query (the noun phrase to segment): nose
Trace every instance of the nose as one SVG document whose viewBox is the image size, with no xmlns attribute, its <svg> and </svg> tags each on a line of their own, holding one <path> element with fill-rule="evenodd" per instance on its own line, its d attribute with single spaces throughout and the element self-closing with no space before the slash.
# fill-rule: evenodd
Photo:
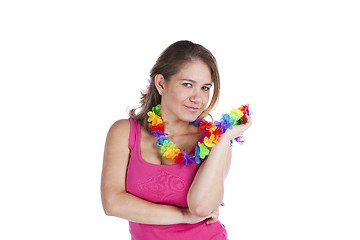
<svg viewBox="0 0 360 240">
<path fill-rule="evenodd" d="M 201 91 L 194 89 L 190 98 L 190 101 L 196 104 L 202 103 L 201 102 Z"/>
</svg>

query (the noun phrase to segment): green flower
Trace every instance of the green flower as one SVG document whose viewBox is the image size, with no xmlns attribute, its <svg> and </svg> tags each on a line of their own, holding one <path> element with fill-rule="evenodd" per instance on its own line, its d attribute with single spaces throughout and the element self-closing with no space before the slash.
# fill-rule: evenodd
<svg viewBox="0 0 360 240">
<path fill-rule="evenodd" d="M 198 144 L 199 148 L 199 154 L 201 159 L 204 159 L 208 154 L 209 156 L 209 152 L 210 152 L 208 148 L 202 143 L 200 143 Z"/>
<path fill-rule="evenodd" d="M 160 145 L 161 151 L 161 153 L 164 153 L 166 150 L 166 148 L 171 146 L 172 144 L 173 146 L 173 142 L 166 140 L 165 139 L 162 145 Z"/>
<path fill-rule="evenodd" d="M 232 111 L 231 110 L 230 116 L 229 114 L 230 118 L 234 119 L 234 123 L 231 125 L 237 125 L 237 121 L 241 118 L 238 116 L 237 115 L 237 114 Z"/>
<path fill-rule="evenodd" d="M 157 106 L 152 108 L 152 110 L 155 114 L 160 116 L 161 112 L 161 106 L 159 103 Z"/>
</svg>

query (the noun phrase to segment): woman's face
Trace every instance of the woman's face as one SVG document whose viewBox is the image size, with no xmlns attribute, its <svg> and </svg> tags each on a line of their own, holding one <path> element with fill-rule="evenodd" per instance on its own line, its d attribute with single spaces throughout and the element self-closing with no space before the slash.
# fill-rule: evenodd
<svg viewBox="0 0 360 240">
<path fill-rule="evenodd" d="M 210 93 L 210 89 L 212 86 L 211 72 L 208 66 L 202 60 L 195 60 L 184 64 L 178 73 L 170 77 L 169 81 L 164 81 L 164 90 L 162 96 L 162 107 L 167 113 L 172 115 L 181 120 L 189 122 L 196 120 L 199 115 L 203 112 L 209 100 Z"/>
</svg>

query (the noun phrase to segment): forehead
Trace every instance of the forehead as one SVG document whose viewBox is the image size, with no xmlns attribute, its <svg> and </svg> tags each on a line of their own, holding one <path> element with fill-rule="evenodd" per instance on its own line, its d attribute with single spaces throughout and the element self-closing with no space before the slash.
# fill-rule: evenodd
<svg viewBox="0 0 360 240">
<path fill-rule="evenodd" d="M 175 75 L 173 76 L 175 77 L 179 80 L 184 79 L 189 79 L 195 81 L 199 81 L 205 83 L 211 83 L 212 81 L 211 73 L 210 69 L 207 64 L 200 60 L 193 60 L 188 62 L 187 62 L 182 65 L 179 72 Z"/>
</svg>

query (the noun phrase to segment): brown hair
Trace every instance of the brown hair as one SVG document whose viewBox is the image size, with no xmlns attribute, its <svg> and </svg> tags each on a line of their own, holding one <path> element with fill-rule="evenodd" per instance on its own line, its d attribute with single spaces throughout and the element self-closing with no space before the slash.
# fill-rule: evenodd
<svg viewBox="0 0 360 240">
<path fill-rule="evenodd" d="M 147 113 L 155 106 L 161 103 L 161 98 L 155 86 L 154 79 L 157 74 L 162 74 L 165 80 L 169 81 L 170 77 L 176 74 L 180 71 L 182 65 L 190 61 L 198 59 L 204 62 L 210 68 L 212 80 L 214 87 L 213 96 L 208 107 L 200 115 L 197 119 L 201 119 L 207 116 L 212 109 L 218 102 L 220 90 L 220 79 L 216 60 L 210 51 L 201 45 L 184 40 L 173 43 L 163 51 L 150 71 L 150 78 L 151 82 L 147 94 L 141 94 L 139 112 L 135 114 L 136 108 L 129 111 L 129 116 L 134 119 L 140 121 L 141 125 L 145 127 L 147 126 Z"/>
</svg>

